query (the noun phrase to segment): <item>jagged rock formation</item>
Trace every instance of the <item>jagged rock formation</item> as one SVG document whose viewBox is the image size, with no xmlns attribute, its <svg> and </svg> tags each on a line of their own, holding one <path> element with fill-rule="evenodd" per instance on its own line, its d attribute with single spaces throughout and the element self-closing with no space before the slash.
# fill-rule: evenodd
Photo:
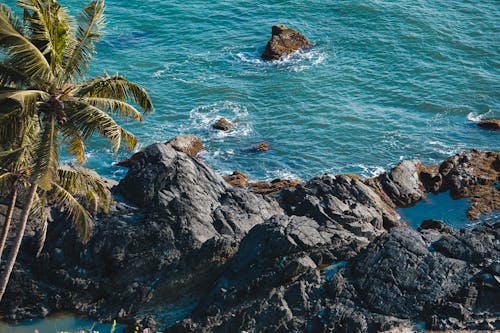
<svg viewBox="0 0 500 333">
<path fill-rule="evenodd" d="M 154 144 L 127 160 L 128 174 L 115 189 L 121 197 L 108 215 L 99 215 L 87 246 L 79 244 L 69 223 L 53 212 L 54 222 L 50 224 L 45 248 L 39 260 L 32 257 L 29 233 L 0 310 L 3 319 L 17 319 L 42 316 L 61 310 L 78 312 L 99 319 L 110 320 L 115 318 L 139 327 L 177 332 L 290 331 L 319 332 L 375 332 L 408 328 L 415 321 L 423 321 L 428 329 L 500 329 L 500 310 L 497 300 L 500 295 L 500 222 L 484 224 L 469 230 L 455 230 L 437 221 L 427 221 L 415 232 L 401 220 L 394 208 L 412 206 L 430 192 L 449 191 L 453 197 L 471 197 L 471 214 L 499 209 L 498 203 L 500 167 L 500 154 L 471 151 L 450 157 L 438 166 L 426 166 L 418 162 L 404 162 L 387 173 L 371 179 L 362 179 L 353 175 L 323 175 L 273 195 L 260 195 L 229 184 L 201 161 L 178 151 L 168 144 Z M 164 315 L 184 307 L 186 318 Z"/>
<path fill-rule="evenodd" d="M 277 60 L 284 56 L 285 56 L 304 48 L 309 48 L 313 46 L 307 39 L 304 35 L 284 25 L 276 25 L 272 27 L 272 36 L 267 45 L 261 57 L 265 60 Z"/>
</svg>

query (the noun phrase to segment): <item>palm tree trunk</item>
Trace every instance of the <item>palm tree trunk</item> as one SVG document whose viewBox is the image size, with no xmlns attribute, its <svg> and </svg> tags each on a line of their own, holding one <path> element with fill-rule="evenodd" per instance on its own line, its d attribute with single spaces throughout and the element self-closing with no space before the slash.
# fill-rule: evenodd
<svg viewBox="0 0 500 333">
<path fill-rule="evenodd" d="M 29 216 L 30 211 L 33 203 L 37 188 L 37 183 L 32 183 L 22 214 L 19 224 L 19 228 L 13 245 L 10 252 L 7 264 L 0 278 L 0 303 L 2 299 L 4 294 L 18 254 L 22 241 L 27 223 Z"/>
<path fill-rule="evenodd" d="M 6 212 L 5 219 L 1 236 L 0 241 L 0 263 L 2 256 L 3 252 L 10 227 L 11 222 L 17 198 L 17 185 L 13 183 L 13 187 L 11 193 L 11 197 L 10 202 L 8 208 Z"/>
</svg>

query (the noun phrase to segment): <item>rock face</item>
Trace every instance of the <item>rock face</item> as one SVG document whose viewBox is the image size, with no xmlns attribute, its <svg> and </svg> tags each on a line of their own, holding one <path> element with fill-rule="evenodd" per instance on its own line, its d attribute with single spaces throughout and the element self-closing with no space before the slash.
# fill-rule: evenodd
<svg viewBox="0 0 500 333">
<path fill-rule="evenodd" d="M 136 207 L 119 202 L 110 215 L 98 217 L 93 233 L 85 247 L 80 244 L 68 222 L 58 219 L 50 225 L 45 248 L 39 260 L 35 260 L 27 250 L 21 257 L 22 265 L 18 264 L 0 311 L 6 320 L 33 316 L 43 316 L 50 312 L 65 310 L 73 310 L 95 317 L 108 320 L 124 317 L 151 307 L 172 304 L 189 297 L 197 298 L 219 276 L 223 268 L 236 252 L 240 240 L 250 229 L 282 211 L 275 199 L 254 194 L 229 185 L 202 162 L 176 150 L 170 145 L 154 144 L 136 155 L 127 175 L 119 184 L 118 191 Z M 48 268 L 53 273 L 47 274 Z"/>
<path fill-rule="evenodd" d="M 496 119 L 485 119 L 480 121 L 479 120 L 478 126 L 479 126 L 486 129 L 495 130 L 500 130 L 500 120 Z"/>
<path fill-rule="evenodd" d="M 170 217 L 169 225 L 176 233 L 188 235 L 195 242 L 202 243 L 211 238 L 222 234 L 237 235 L 243 235 L 255 225 L 280 212 L 271 199 L 253 195 L 242 189 L 229 186 L 224 180 L 205 164 L 201 161 L 179 153 L 167 145 L 155 144 L 143 150 L 141 157 L 129 170 L 126 176 L 120 183 L 119 188 L 124 197 L 150 211 L 154 211 L 159 217 Z"/>
<path fill-rule="evenodd" d="M 204 302 L 200 304 L 191 317 L 179 323 L 169 331 L 176 332 L 228 332 L 237 331 L 316 332 L 365 332 L 398 331 L 413 326 L 409 320 L 424 320 L 428 329 L 444 330 L 479 329 L 485 325 L 492 329 L 500 329 L 498 316 L 500 306 L 494 297 L 500 296 L 500 286 L 494 282 L 499 276 L 497 271 L 500 254 L 498 246 L 499 224 L 487 224 L 470 231 L 440 234 L 440 239 L 431 246 L 418 232 L 408 228 L 395 228 L 376 239 L 363 251 L 346 262 L 337 262 L 323 270 L 317 261 L 315 251 L 329 250 L 335 247 L 310 219 L 301 217 L 276 219 L 254 228 L 244 239 L 228 270 L 220 279 Z M 456 241 L 464 244 L 457 248 Z"/>
<path fill-rule="evenodd" d="M 86 246 L 81 245 L 69 223 L 53 212 L 54 222 L 49 225 L 46 245 L 39 259 L 34 258 L 29 246 L 32 235 L 28 234 L 0 309 L 3 319 L 39 318 L 58 311 L 75 311 L 97 319 L 118 319 L 142 330 L 176 332 L 373 332 L 410 330 L 415 321 L 424 321 L 428 330 L 500 330 L 500 222 L 485 223 L 473 229 L 455 230 L 438 221 L 425 221 L 416 232 L 400 220 L 395 208 L 414 204 L 428 193 L 449 190 L 453 197 L 469 196 L 479 212 L 496 207 L 500 166 L 500 154 L 472 151 L 452 156 L 439 165 L 427 166 L 417 162 L 404 162 L 387 173 L 371 179 L 364 179 L 351 175 L 323 175 L 281 191 L 278 195 L 264 196 L 229 184 L 203 162 L 165 144 L 153 144 L 131 158 L 127 175 L 115 189 L 121 197 L 108 215 L 97 215 L 93 232 Z"/>
<path fill-rule="evenodd" d="M 313 46 L 307 39 L 304 35 L 286 26 L 282 25 L 276 25 L 272 27 L 272 36 L 267 45 L 264 52 L 263 51 L 262 58 L 265 60 L 277 60 L 284 56 L 288 55 L 298 50 L 305 48 L 309 48 Z"/>
</svg>

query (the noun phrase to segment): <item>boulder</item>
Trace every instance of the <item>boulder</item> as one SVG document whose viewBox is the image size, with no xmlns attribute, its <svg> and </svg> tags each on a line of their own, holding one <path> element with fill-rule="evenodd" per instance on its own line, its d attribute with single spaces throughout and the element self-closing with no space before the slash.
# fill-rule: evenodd
<svg viewBox="0 0 500 333">
<path fill-rule="evenodd" d="M 185 153 L 191 157 L 195 157 L 198 153 L 204 149 L 204 147 L 200 139 L 194 136 L 188 135 L 181 135 L 183 136 L 178 136 L 172 139 L 165 144 L 172 146 L 176 150 Z"/>
<path fill-rule="evenodd" d="M 224 176 L 223 179 L 228 183 L 234 186 L 241 187 L 247 187 L 249 183 L 248 180 L 248 176 L 245 174 L 241 172 L 236 170 L 230 175 Z"/>
<path fill-rule="evenodd" d="M 322 226 L 309 218 L 292 216 L 272 219 L 255 227 L 243 240 L 228 269 L 192 314 L 172 327 L 169 332 L 256 331 L 305 332 L 353 332 L 412 331 L 414 321 L 424 321 L 427 329 L 444 330 L 477 330 L 486 327 L 498 329 L 498 319 L 500 288 L 495 283 L 498 272 L 497 264 L 500 254 L 493 240 L 498 238 L 499 224 L 486 224 L 468 232 L 452 232 L 454 239 L 465 242 L 461 248 L 472 247 L 468 251 L 479 246 L 481 250 L 473 257 L 458 252 L 454 254 L 431 247 L 419 233 L 407 227 L 393 229 L 377 238 L 365 249 L 343 263 L 333 253 L 336 245 Z M 327 267 L 319 261 L 317 252 L 330 252 L 333 264 Z M 450 235 L 446 233 L 442 236 L 449 240 Z"/>
<path fill-rule="evenodd" d="M 304 35 L 284 25 L 276 25 L 272 27 L 272 36 L 267 45 L 261 57 L 265 60 L 277 60 L 284 56 L 285 56 L 304 48 L 309 48 L 313 46 L 307 39 Z"/>
<path fill-rule="evenodd" d="M 219 118 L 212 126 L 214 128 L 218 130 L 224 131 L 228 131 L 234 128 L 235 125 L 226 119 L 222 117 L 223 118 Z"/>
<path fill-rule="evenodd" d="M 491 130 L 500 130 L 500 120 L 498 119 L 483 119 L 478 122 L 478 125 L 479 127 Z"/>
</svg>

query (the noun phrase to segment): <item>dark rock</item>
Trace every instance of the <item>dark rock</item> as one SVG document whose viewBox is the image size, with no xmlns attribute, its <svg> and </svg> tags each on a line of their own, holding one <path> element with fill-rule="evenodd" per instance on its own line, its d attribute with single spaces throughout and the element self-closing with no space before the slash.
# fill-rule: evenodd
<svg viewBox="0 0 500 333">
<path fill-rule="evenodd" d="M 425 197 L 425 192 L 419 177 L 419 173 L 422 163 L 414 161 L 404 161 L 391 170 L 389 174 L 384 173 L 379 178 L 384 190 L 395 204 L 399 207 L 408 207 L 413 205 Z"/>
<path fill-rule="evenodd" d="M 219 118 L 213 125 L 212 124 L 213 128 L 223 131 L 228 131 L 234 128 L 234 124 L 224 118 Z"/>
<path fill-rule="evenodd" d="M 230 186 L 218 175 L 203 162 L 182 154 L 177 153 L 173 148 L 160 144 L 154 144 L 143 151 L 143 157 L 130 169 L 126 176 L 120 183 L 119 188 L 123 196 L 142 207 L 155 211 L 160 216 L 168 217 L 169 225 L 176 234 L 185 236 L 195 242 L 201 243 L 215 236 L 225 234 L 242 236 L 256 224 L 261 223 L 272 215 L 281 213 L 272 200 L 260 197 L 239 188 Z"/>
<path fill-rule="evenodd" d="M 320 223 L 333 223 L 363 238 L 367 242 L 389 229 L 395 226 L 405 225 L 392 207 L 385 203 L 373 189 L 362 182 L 344 175 L 325 175 L 315 178 L 304 184 L 282 192 L 281 204 L 289 215 L 307 216 Z"/>
<path fill-rule="evenodd" d="M 305 48 L 309 48 L 313 46 L 307 39 L 304 35 L 290 28 L 283 25 L 277 25 L 272 27 L 272 36 L 268 43 L 267 42 L 266 48 L 261 57 L 265 60 L 277 60 L 284 56 L 288 55 L 298 50 Z"/>
<path fill-rule="evenodd" d="M 486 129 L 495 130 L 500 130 L 500 120 L 496 119 L 484 119 L 478 122 L 478 126 Z"/>
<path fill-rule="evenodd" d="M 489 260 L 498 260 L 500 254 L 492 242 L 487 243 L 489 256 L 478 257 L 472 262 L 451 258 L 438 251 L 433 253 L 429 251 L 429 244 L 415 231 L 409 228 L 395 228 L 376 239 L 364 250 L 352 258 L 329 280 L 324 277 L 314 259 L 314 252 L 319 250 L 335 252 L 336 246 L 315 222 L 307 218 L 289 217 L 271 220 L 254 228 L 244 239 L 228 270 L 219 280 L 210 293 L 193 314 L 170 329 L 171 332 L 264 331 L 270 327 L 275 331 L 325 332 L 330 331 L 341 332 L 394 331 L 411 330 L 412 325 L 409 320 L 424 320 L 428 329 L 452 330 L 465 329 L 475 330 L 494 322 L 500 309 L 495 299 L 500 290 L 474 282 L 474 277 Z M 498 226 L 489 224 L 479 227 L 463 240 L 473 237 L 477 241 L 498 237 Z M 455 238 L 464 239 L 462 232 L 453 232 Z"/>
<path fill-rule="evenodd" d="M 445 224 L 443 221 L 430 219 L 431 220 L 425 220 L 423 221 L 418 229 L 420 231 L 427 229 L 433 229 L 442 232 L 447 232 L 449 233 L 453 231 L 453 228 Z"/>
</svg>

